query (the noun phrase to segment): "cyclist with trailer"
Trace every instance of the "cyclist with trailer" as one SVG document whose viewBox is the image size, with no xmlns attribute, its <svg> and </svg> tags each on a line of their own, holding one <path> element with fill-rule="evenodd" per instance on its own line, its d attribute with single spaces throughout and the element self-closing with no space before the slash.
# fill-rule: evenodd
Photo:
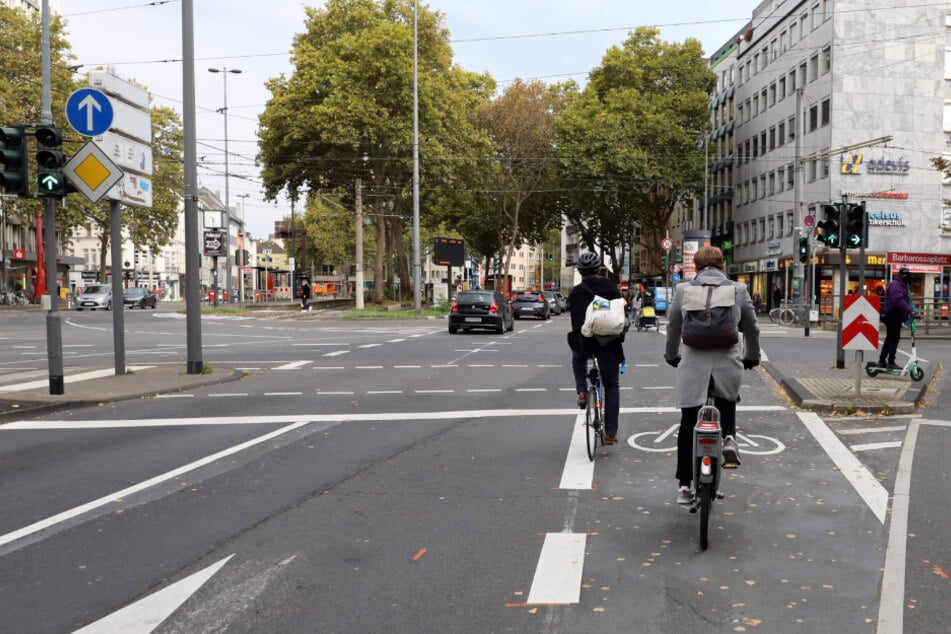
<svg viewBox="0 0 951 634">
<path fill-rule="evenodd" d="M 592 355 L 597 358 L 604 388 L 604 418 L 605 430 L 604 445 L 617 444 L 620 399 L 619 386 L 619 367 L 624 359 L 622 343 L 623 336 L 602 346 L 594 337 L 585 337 L 581 333 L 588 307 L 596 295 L 609 300 L 622 298 L 622 294 L 617 284 L 601 274 L 602 268 L 601 258 L 593 252 L 586 251 L 579 254 L 576 267 L 582 278 L 581 282 L 573 288 L 568 297 L 568 303 L 571 316 L 571 330 L 568 334 L 568 344 L 572 352 L 572 368 L 575 380 L 579 408 L 584 409 L 587 403 L 587 387 L 586 378 L 587 358 Z"/>
<path fill-rule="evenodd" d="M 733 282 L 726 276 L 722 251 L 715 247 L 703 247 L 697 251 L 694 258 L 697 274 L 695 281 L 707 285 L 723 286 L 732 285 L 735 289 L 735 303 L 732 307 L 733 321 L 743 335 L 740 341 L 730 347 L 705 349 L 682 345 L 682 329 L 686 311 L 683 307 L 685 289 L 691 282 L 678 283 L 667 315 L 666 362 L 677 369 L 677 407 L 681 408 L 681 419 L 678 441 L 676 477 L 678 481 L 678 504 L 690 504 L 693 500 L 690 484 L 693 478 L 692 453 L 693 430 L 700 408 L 705 403 L 711 378 L 714 384 L 714 401 L 721 414 L 723 463 L 740 464 L 736 439 L 736 409 L 743 370 L 757 367 L 760 358 L 759 329 L 753 304 L 745 284 Z"/>
</svg>

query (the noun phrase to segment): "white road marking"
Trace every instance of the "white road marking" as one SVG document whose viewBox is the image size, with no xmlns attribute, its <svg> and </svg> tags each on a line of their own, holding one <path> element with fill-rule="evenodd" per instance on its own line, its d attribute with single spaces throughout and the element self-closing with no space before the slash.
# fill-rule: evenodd
<svg viewBox="0 0 951 634">
<path fill-rule="evenodd" d="M 544 392 L 548 390 L 545 388 L 516 388 L 515 392 Z"/>
<path fill-rule="evenodd" d="M 0 536 L 0 546 L 8 544 L 88 512 L 110 504 L 156 485 L 179 477 L 184 474 L 246 449 L 265 442 L 309 424 L 311 421 L 298 421 L 274 431 L 221 451 L 157 476 L 44 519 L 22 528 Z"/>
<path fill-rule="evenodd" d="M 500 388 L 475 388 L 465 390 L 469 393 L 477 393 L 496 392 L 500 392 L 503 390 Z"/>
<path fill-rule="evenodd" d="M 495 364 L 469 364 L 468 367 L 473 368 L 490 368 L 495 367 Z"/>
<path fill-rule="evenodd" d="M 405 339 L 399 338 L 401 339 L 396 339 L 390 340 L 386 343 L 399 343 L 405 341 Z"/>
<path fill-rule="evenodd" d="M 343 366 L 317 366 L 312 369 L 316 370 L 343 370 L 346 368 Z M 327 356 L 329 355 L 324 355 Z"/>
<path fill-rule="evenodd" d="M 340 351 L 337 351 L 324 354 L 323 356 L 328 357 L 332 357 L 339 356 L 345 354 L 349 352 L 349 350 L 344 350 Z"/>
<path fill-rule="evenodd" d="M 354 391 L 317 391 L 316 394 L 318 396 L 344 395 L 354 395 Z"/>
<path fill-rule="evenodd" d="M 350 343 L 342 342 L 330 342 L 328 343 L 295 343 L 291 344 L 292 346 L 299 347 L 328 346 L 346 346 Z"/>
<path fill-rule="evenodd" d="M 239 367 L 235 369 L 237 370 L 244 371 L 258 371 L 261 369 L 258 367 Z"/>
<path fill-rule="evenodd" d="M 870 428 L 849 429 L 845 430 L 838 430 L 838 433 L 844 435 L 862 434 L 884 432 L 904 431 L 907 430 L 907 425 L 902 425 L 900 426 L 894 426 Z"/>
<path fill-rule="evenodd" d="M 419 369 L 422 367 L 419 365 L 397 365 L 393 367 L 395 368 L 393 369 Z"/>
<path fill-rule="evenodd" d="M 890 442 L 870 443 L 850 445 L 850 449 L 855 452 L 864 451 L 870 451 L 882 449 L 896 448 L 902 446 L 902 441 L 892 441 Z"/>
<path fill-rule="evenodd" d="M 796 412 L 799 418 L 821 446 L 826 452 L 843 475 L 852 485 L 883 525 L 885 520 L 889 495 L 883 486 L 838 438 L 818 415 L 813 412 Z"/>
<path fill-rule="evenodd" d="M 654 387 L 645 387 L 641 389 L 650 390 L 670 390 L 675 389 L 675 386 L 658 386 Z"/>
<path fill-rule="evenodd" d="M 586 438 L 585 413 L 576 414 L 573 431 L 571 437 L 559 487 L 560 489 L 583 490 L 590 490 L 593 484 L 594 462 L 587 458 Z"/>
<path fill-rule="evenodd" d="M 72 383 L 115 375 L 115 369 L 103 369 L 65 376 L 64 383 Z M 0 386 L 0 392 L 16 392 L 35 389 L 40 389 L 49 386 L 49 379 L 30 382 L 19 383 L 12 385 Z M 154 368 L 156 366 L 127 366 L 127 371 L 132 372 Z"/>
<path fill-rule="evenodd" d="M 455 392 L 451 389 L 429 389 L 427 390 L 415 390 L 415 393 L 420 394 L 450 394 Z"/>
<path fill-rule="evenodd" d="M 237 397 L 241 397 L 248 396 L 248 393 L 213 393 L 207 395 L 211 398 L 216 398 Z"/>
<path fill-rule="evenodd" d="M 275 367 L 274 370 L 293 370 L 298 369 L 308 364 L 313 363 L 313 360 L 300 360 L 298 361 L 290 362 L 286 364 L 279 366 Z"/>
<path fill-rule="evenodd" d="M 384 366 L 379 365 L 367 366 L 363 366 L 357 365 L 359 366 L 354 366 L 355 369 L 383 369 Z"/>
<path fill-rule="evenodd" d="M 263 396 L 293 396 L 302 395 L 302 392 L 265 392 Z"/>
<path fill-rule="evenodd" d="M 366 344 L 358 346 L 359 348 L 363 349 L 377 347 L 383 345 L 379 343 L 369 343 L 371 344 Z"/>
<path fill-rule="evenodd" d="M 431 365 L 430 368 L 456 368 L 460 366 L 453 364 L 438 364 L 436 365 Z"/>
<path fill-rule="evenodd" d="M 379 390 L 375 391 L 368 391 L 367 394 L 372 394 L 376 395 L 385 394 L 403 394 L 403 390 Z"/>
<path fill-rule="evenodd" d="M 182 398 L 193 398 L 196 394 L 190 394 L 175 393 L 171 394 L 159 394 L 155 397 L 161 399 Z"/>
<path fill-rule="evenodd" d="M 115 632 L 122 632 L 126 634 L 149 634 L 170 616 L 226 564 L 234 555 L 229 556 L 189 576 L 91 624 L 78 630 L 73 634 L 111 634 Z"/>
<path fill-rule="evenodd" d="M 513 368 L 525 368 L 530 367 L 526 364 L 502 364 L 501 368 L 502 367 Z"/>
<path fill-rule="evenodd" d="M 546 535 L 527 601 L 529 605 L 540 604 L 571 604 L 578 603 L 580 599 L 581 584 L 587 535 L 583 533 L 567 533 L 550 533 Z"/>
</svg>

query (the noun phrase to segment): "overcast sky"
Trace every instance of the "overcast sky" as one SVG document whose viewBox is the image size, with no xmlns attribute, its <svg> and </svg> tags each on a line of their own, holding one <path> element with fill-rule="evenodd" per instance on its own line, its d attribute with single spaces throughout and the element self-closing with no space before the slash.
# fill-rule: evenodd
<svg viewBox="0 0 951 634">
<path fill-rule="evenodd" d="M 469 71 L 489 71 L 502 87 L 515 78 L 539 78 L 552 83 L 572 78 L 583 84 L 589 70 L 597 66 L 607 49 L 624 41 L 629 30 L 638 26 L 658 26 L 665 41 L 682 41 L 689 36 L 700 39 L 708 56 L 734 36 L 751 16 L 756 0 L 740 0 L 659 2 L 643 0 L 420 0 L 420 4 L 445 14 L 457 63 Z M 199 176 L 201 184 L 224 194 L 224 119 L 217 111 L 224 105 L 224 75 L 207 72 L 208 67 L 242 70 L 241 74 L 227 74 L 229 197 L 232 206 L 245 205 L 247 227 L 254 237 L 265 237 L 273 231 L 273 221 L 290 212 L 286 203 L 264 202 L 258 170 L 255 165 L 257 117 L 270 95 L 264 85 L 268 78 L 291 73 L 288 55 L 294 34 L 303 31 L 304 5 L 319 6 L 323 2 L 291 0 L 194 0 L 195 63 Z M 182 92 L 181 60 L 182 2 L 178 0 L 62 0 L 62 12 L 67 21 L 68 37 L 82 74 L 98 65 L 113 65 L 117 74 L 148 86 L 156 105 L 170 106 L 181 112 Z"/>
</svg>

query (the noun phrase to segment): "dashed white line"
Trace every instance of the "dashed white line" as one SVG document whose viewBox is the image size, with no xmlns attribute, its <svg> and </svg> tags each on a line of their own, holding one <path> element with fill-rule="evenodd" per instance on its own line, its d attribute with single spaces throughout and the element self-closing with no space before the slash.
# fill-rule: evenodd
<svg viewBox="0 0 951 634">
<path fill-rule="evenodd" d="M 386 343 L 399 343 L 405 341 L 405 339 L 392 339 L 394 340 L 390 340 Z"/>
<path fill-rule="evenodd" d="M 297 361 L 291 362 L 274 368 L 274 370 L 293 370 L 298 369 L 305 365 L 312 363 L 314 361 L 308 360 L 301 360 Z"/>
<path fill-rule="evenodd" d="M 349 352 L 349 350 L 343 350 L 341 351 L 337 351 L 324 354 L 323 356 L 328 357 L 333 357 L 345 354 Z"/>
<path fill-rule="evenodd" d="M 383 369 L 383 365 L 371 365 L 363 366 L 357 365 L 359 366 L 354 366 L 355 369 Z"/>
<path fill-rule="evenodd" d="M 548 390 L 545 388 L 516 388 L 515 391 L 518 392 L 544 392 Z"/>
<path fill-rule="evenodd" d="M 345 370 L 344 366 L 316 366 L 312 369 L 319 370 Z"/>
<path fill-rule="evenodd" d="M 295 396 L 302 395 L 302 392 L 265 392 L 263 396 Z"/>
<path fill-rule="evenodd" d="M 563 470 L 561 481 L 559 485 L 559 489 L 582 490 L 591 490 L 593 482 L 594 462 L 589 460 L 586 453 L 586 441 L 585 414 L 577 414 Z"/>
<path fill-rule="evenodd" d="M 248 396 L 248 393 L 215 393 L 207 395 L 211 398 L 218 398 L 235 397 L 239 397 Z"/>
<path fill-rule="evenodd" d="M 850 445 L 850 449 L 855 452 L 864 451 L 872 451 L 882 449 L 887 449 L 900 447 L 902 445 L 902 441 L 893 441 L 889 442 L 870 443 Z"/>
<path fill-rule="evenodd" d="M 479 393 L 496 392 L 500 392 L 503 390 L 500 388 L 474 388 L 465 390 L 470 393 Z"/>
<path fill-rule="evenodd" d="M 358 346 L 359 348 L 363 349 L 377 347 L 383 345 L 379 343 L 369 343 L 371 344 L 366 344 Z"/>
<path fill-rule="evenodd" d="M 871 428 L 848 429 L 844 430 L 837 430 L 839 434 L 846 435 L 853 435 L 882 432 L 886 432 L 905 431 L 908 427 L 903 425 L 901 426 L 894 426 Z"/>
<path fill-rule="evenodd" d="M 587 534 L 583 533 L 548 533 L 545 538 L 527 601 L 529 605 L 546 604 L 572 604 L 579 603 Z"/>
<path fill-rule="evenodd" d="M 179 398 L 192 398 L 196 395 L 192 394 L 182 394 L 176 393 L 174 394 L 159 394 L 156 398 L 164 399 Z"/>
<path fill-rule="evenodd" d="M 370 395 L 394 395 L 403 394 L 403 390 L 376 390 L 374 391 L 368 391 L 367 394 Z"/>
<path fill-rule="evenodd" d="M 419 365 L 397 365 L 393 367 L 395 368 L 393 369 L 419 369 L 422 367 Z"/>
<path fill-rule="evenodd" d="M 319 391 L 315 394 L 319 396 L 338 395 L 354 395 L 354 392 L 350 391 Z"/>
<path fill-rule="evenodd" d="M 454 393 L 454 390 L 448 389 L 431 389 L 427 390 L 415 390 L 415 393 L 420 394 L 449 394 Z"/>
</svg>

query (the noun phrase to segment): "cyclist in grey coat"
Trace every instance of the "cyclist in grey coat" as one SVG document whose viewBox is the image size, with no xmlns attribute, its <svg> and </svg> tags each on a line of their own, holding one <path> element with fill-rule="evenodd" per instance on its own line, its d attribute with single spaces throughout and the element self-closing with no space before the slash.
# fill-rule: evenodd
<svg viewBox="0 0 951 634">
<path fill-rule="evenodd" d="M 684 313 L 682 308 L 684 288 L 689 282 L 677 285 L 667 317 L 666 362 L 677 369 L 677 405 L 682 411 L 678 440 L 677 477 L 679 482 L 678 503 L 689 504 L 692 499 L 689 487 L 692 480 L 692 453 L 693 431 L 699 410 L 706 400 L 710 378 L 714 381 L 715 404 L 721 413 L 721 426 L 724 437 L 723 458 L 725 463 L 739 463 L 738 449 L 735 441 L 736 409 L 743 370 L 758 366 L 760 357 L 759 330 L 754 308 L 746 285 L 729 280 L 725 274 L 722 250 L 715 247 L 702 247 L 694 256 L 698 282 L 710 284 L 736 286 L 736 303 L 733 309 L 735 322 L 743 335 L 740 342 L 730 348 L 712 349 L 699 349 L 682 345 L 681 338 Z"/>
</svg>

